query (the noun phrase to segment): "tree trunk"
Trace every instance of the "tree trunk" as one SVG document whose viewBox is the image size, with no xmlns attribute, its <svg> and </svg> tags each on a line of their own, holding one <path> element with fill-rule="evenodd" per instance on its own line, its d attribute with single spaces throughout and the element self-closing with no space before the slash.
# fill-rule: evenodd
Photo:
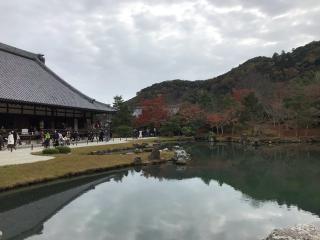
<svg viewBox="0 0 320 240">
<path fill-rule="evenodd" d="M 308 135 L 309 125 L 307 124 L 305 132 L 305 136 L 307 137 Z"/>
<path fill-rule="evenodd" d="M 299 134 L 298 133 L 298 120 L 296 120 L 296 135 L 297 139 Z"/>
<path fill-rule="evenodd" d="M 234 123 L 232 123 L 232 136 L 231 136 L 233 139 L 234 131 Z"/>
<path fill-rule="evenodd" d="M 219 128 L 220 127 L 216 126 L 216 131 L 217 137 L 219 134 Z"/>
<path fill-rule="evenodd" d="M 278 123 L 278 137 L 280 138 L 281 137 L 280 124 L 280 120 Z"/>
</svg>

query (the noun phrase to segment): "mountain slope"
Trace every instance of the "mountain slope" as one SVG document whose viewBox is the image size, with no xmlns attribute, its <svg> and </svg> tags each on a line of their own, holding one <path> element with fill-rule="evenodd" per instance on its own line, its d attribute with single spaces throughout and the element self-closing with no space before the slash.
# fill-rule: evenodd
<svg viewBox="0 0 320 240">
<path fill-rule="evenodd" d="M 207 108 L 213 111 L 219 111 L 221 99 L 226 95 L 231 94 L 234 89 L 252 89 L 261 101 L 268 99 L 273 92 L 278 88 L 285 88 L 290 86 L 296 82 L 308 82 L 320 75 L 320 41 L 315 41 L 303 46 L 295 49 L 291 52 L 287 53 L 283 52 L 280 54 L 275 53 L 271 58 L 267 57 L 257 57 L 247 61 L 226 73 L 217 77 L 211 79 L 194 81 L 178 80 L 166 81 L 152 85 L 139 91 L 136 96 L 128 101 L 131 105 L 136 106 L 140 104 L 141 100 L 154 98 L 155 96 L 162 95 L 166 100 L 168 104 L 175 104 L 189 103 L 203 105 Z"/>
</svg>

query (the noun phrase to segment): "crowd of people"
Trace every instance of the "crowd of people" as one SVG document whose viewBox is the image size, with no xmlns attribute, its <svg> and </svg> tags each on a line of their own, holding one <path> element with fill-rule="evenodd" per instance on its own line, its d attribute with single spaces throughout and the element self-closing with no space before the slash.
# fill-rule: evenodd
<svg viewBox="0 0 320 240">
<path fill-rule="evenodd" d="M 158 132 L 156 128 L 150 129 L 151 128 L 147 128 L 143 129 L 134 129 L 133 132 L 133 138 L 137 138 L 150 137 L 154 137 L 158 135 Z"/>
<path fill-rule="evenodd" d="M 79 140 L 80 142 L 80 136 L 78 132 L 79 131 L 62 131 L 54 130 L 53 134 L 52 132 L 51 134 L 50 131 L 41 131 L 40 133 L 40 137 L 42 145 L 46 148 L 47 148 L 51 145 L 56 146 L 67 146 L 73 143 L 73 144 L 78 142 Z"/>
<path fill-rule="evenodd" d="M 50 146 L 51 144 L 54 146 L 67 146 L 73 144 L 77 144 L 81 139 L 81 137 L 78 131 L 61 131 L 55 130 L 51 135 L 49 131 L 40 133 L 42 145 L 46 148 Z M 101 130 L 97 130 L 93 131 L 93 130 L 87 132 L 86 136 L 81 136 L 85 139 L 87 139 L 87 142 L 92 142 L 96 141 L 98 142 L 109 141 L 112 136 L 110 132 L 109 132 L 104 129 L 99 129 Z"/>
<path fill-rule="evenodd" d="M 81 136 L 78 131 L 69 129 L 67 130 L 45 130 L 35 131 L 31 134 L 39 144 L 39 140 L 45 148 L 52 146 L 68 146 L 72 144 L 76 144 L 83 139 L 87 139 L 88 142 L 92 142 L 96 141 L 98 142 L 109 141 L 112 136 L 111 132 L 104 129 L 97 129 L 91 130 L 86 133 L 82 133 Z M 10 151 L 16 150 L 17 145 L 21 145 L 21 139 L 19 134 L 17 130 L 8 130 L 3 127 L 0 130 L 0 151 L 6 148 Z"/>
</svg>

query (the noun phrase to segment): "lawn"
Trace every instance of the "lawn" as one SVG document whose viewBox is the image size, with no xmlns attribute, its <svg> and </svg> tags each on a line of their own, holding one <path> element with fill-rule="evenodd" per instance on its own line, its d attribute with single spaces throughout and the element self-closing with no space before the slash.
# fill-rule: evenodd
<svg viewBox="0 0 320 240">
<path fill-rule="evenodd" d="M 11 189 L 21 186 L 25 186 L 37 183 L 44 182 L 60 178 L 69 177 L 83 174 L 109 170 L 124 167 L 132 166 L 134 158 L 138 156 L 141 157 L 143 164 L 148 164 L 148 157 L 150 153 L 127 154 L 113 153 L 109 155 L 89 155 L 89 153 L 93 151 L 133 147 L 133 144 L 139 142 L 154 142 L 154 139 L 147 140 L 131 141 L 123 144 L 105 145 L 78 148 L 72 149 L 71 154 L 57 154 L 53 160 L 38 162 L 33 163 L 0 167 L 0 191 Z M 166 160 L 173 158 L 173 152 L 161 152 L 161 159 Z M 166 141 L 169 139 L 161 139 Z"/>
</svg>

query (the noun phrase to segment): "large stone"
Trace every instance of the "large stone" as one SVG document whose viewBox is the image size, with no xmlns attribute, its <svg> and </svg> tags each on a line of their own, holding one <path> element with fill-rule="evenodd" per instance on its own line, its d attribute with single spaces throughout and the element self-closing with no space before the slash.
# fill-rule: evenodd
<svg viewBox="0 0 320 240">
<path fill-rule="evenodd" d="M 142 162 L 142 161 L 141 157 L 135 157 L 133 162 L 135 163 L 133 164 L 141 164 Z"/>
<path fill-rule="evenodd" d="M 272 232 L 265 240 L 320 240 L 320 225 L 319 223 L 316 223 L 312 224 L 305 224 L 297 225 L 293 227 L 290 227 L 281 229 L 277 229 Z"/>
<path fill-rule="evenodd" d="M 149 156 L 149 160 L 160 160 L 160 152 L 159 148 L 156 147 L 154 148 L 153 149 Z"/>
<path fill-rule="evenodd" d="M 186 165 L 187 164 L 187 160 L 183 158 L 179 158 L 176 160 L 176 164 L 179 165 Z"/>
<path fill-rule="evenodd" d="M 190 155 L 183 149 L 178 149 L 180 150 L 175 150 L 174 155 L 174 161 L 178 164 L 186 164 L 190 159 Z"/>
</svg>

